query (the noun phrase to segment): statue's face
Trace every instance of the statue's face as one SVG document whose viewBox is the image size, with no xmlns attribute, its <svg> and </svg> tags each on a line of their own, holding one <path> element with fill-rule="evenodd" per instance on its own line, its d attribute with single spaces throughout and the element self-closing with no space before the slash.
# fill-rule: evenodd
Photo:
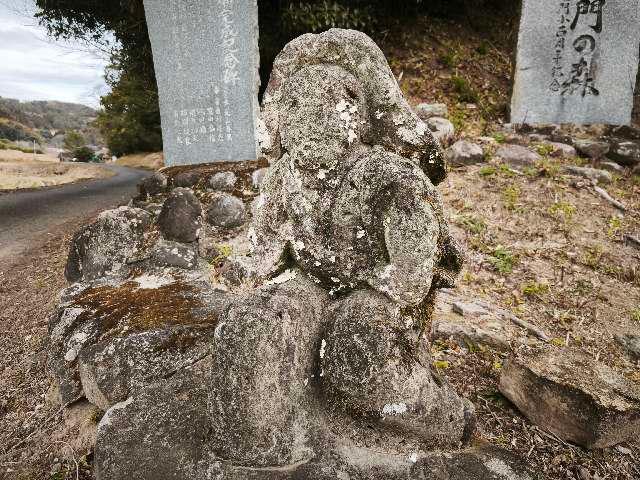
<svg viewBox="0 0 640 480">
<path fill-rule="evenodd" d="M 332 170 L 348 153 L 351 148 L 360 143 L 364 118 L 366 118 L 366 108 L 360 86 L 354 77 L 340 67 L 324 65 L 315 65 L 302 69 L 288 81 L 284 96 L 284 122 L 281 126 L 281 140 L 283 148 L 291 155 L 297 167 L 306 170 Z"/>
</svg>

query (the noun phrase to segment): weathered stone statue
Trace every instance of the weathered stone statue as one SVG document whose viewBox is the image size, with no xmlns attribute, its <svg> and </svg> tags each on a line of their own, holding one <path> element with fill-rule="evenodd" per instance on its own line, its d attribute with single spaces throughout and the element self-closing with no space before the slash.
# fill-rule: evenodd
<svg viewBox="0 0 640 480">
<path fill-rule="evenodd" d="M 452 286 L 462 261 L 448 229 L 435 186 L 446 174 L 439 144 L 406 103 L 381 51 L 365 34 L 334 29 L 320 35 L 305 35 L 290 43 L 278 57 L 264 101 L 262 143 L 270 164 L 257 196 L 258 162 L 218 165 L 198 170 L 189 187 L 167 191 L 176 182 L 172 172 L 149 180 L 132 206 L 106 213 L 75 237 L 67 271 L 72 282 L 51 322 L 51 362 L 64 404 L 84 397 L 107 412 L 98 425 L 95 461 L 98 480 L 151 479 L 381 479 L 478 478 L 508 479 L 530 478 L 507 454 L 482 447 L 456 452 L 469 441 L 474 431 L 473 407 L 432 370 L 427 336 L 436 289 Z M 251 215 L 236 206 L 252 199 Z M 232 182 L 215 181 L 224 173 Z M 443 448 L 457 453 L 442 456 Z"/>
</svg>

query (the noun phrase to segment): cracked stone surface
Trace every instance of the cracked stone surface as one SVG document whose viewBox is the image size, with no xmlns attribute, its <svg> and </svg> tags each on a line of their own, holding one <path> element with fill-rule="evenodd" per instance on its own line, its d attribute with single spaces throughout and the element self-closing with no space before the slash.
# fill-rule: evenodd
<svg viewBox="0 0 640 480">
<path fill-rule="evenodd" d="M 640 433 L 640 389 L 637 384 L 619 374 L 609 367 L 598 362 L 585 353 L 576 349 L 564 348 L 531 353 L 520 357 L 512 357 L 504 365 L 500 380 L 500 391 L 516 405 L 520 411 L 532 421 L 564 439 L 591 449 L 608 447 L 637 437 Z"/>
</svg>

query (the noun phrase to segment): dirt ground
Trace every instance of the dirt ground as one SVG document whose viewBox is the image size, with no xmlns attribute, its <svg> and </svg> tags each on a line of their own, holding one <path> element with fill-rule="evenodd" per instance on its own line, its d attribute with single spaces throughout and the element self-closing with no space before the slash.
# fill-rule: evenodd
<svg viewBox="0 0 640 480">
<path fill-rule="evenodd" d="M 47 321 L 56 303 L 59 291 L 67 285 L 63 273 L 69 243 L 72 233 L 80 227 L 79 223 L 68 223 L 48 236 L 46 242 L 35 246 L 12 264 L 0 266 L 0 375 L 0 479 L 38 480 L 43 479 L 57 480 L 64 478 L 68 469 L 70 478 L 76 479 L 75 461 L 81 462 L 82 452 L 71 452 L 70 446 L 78 432 L 66 427 L 64 414 L 56 402 L 55 395 L 51 388 L 52 380 L 46 369 L 47 339 Z M 63 456 L 68 458 L 63 462 Z"/>
<path fill-rule="evenodd" d="M 449 118 L 454 125 L 459 136 L 490 134 L 508 115 L 508 109 L 512 67 L 512 50 L 515 46 L 516 31 L 511 27 L 489 28 L 491 33 L 478 31 L 464 24 L 425 17 L 415 19 L 414 23 L 399 29 L 382 32 L 376 38 L 386 56 L 403 92 L 410 103 L 445 103 L 449 110 Z"/>
<path fill-rule="evenodd" d="M 157 170 L 164 167 L 164 157 L 162 152 L 156 152 L 154 153 L 147 153 L 127 155 L 119 158 L 116 162 L 117 165 L 134 168 L 141 168 L 149 170 Z"/>
<path fill-rule="evenodd" d="M 0 150 L 0 162 L 13 162 L 17 163 L 37 161 L 40 162 L 52 162 L 57 163 L 60 161 L 56 156 L 49 153 L 41 154 L 37 154 L 27 153 L 17 150 Z"/>
<path fill-rule="evenodd" d="M 0 150 L 0 190 L 9 190 L 55 186 L 83 180 L 103 178 L 107 178 L 114 175 L 112 172 L 98 165 L 77 163 L 60 162 L 54 157 L 46 155 L 36 155 L 35 161 L 33 155 L 11 150 Z"/>
<path fill-rule="evenodd" d="M 452 173 L 441 187 L 455 236 L 467 247 L 468 259 L 457 287 L 461 293 L 493 303 L 508 310 L 545 331 L 554 347 L 576 346 L 635 381 L 640 382 L 640 362 L 633 362 L 614 340 L 613 335 L 620 333 L 640 333 L 640 249 L 623 241 L 627 234 L 637 235 L 640 231 L 640 176 L 618 177 L 606 190 L 630 209 L 625 215 L 597 195 L 587 181 L 561 174 L 562 163 L 584 163 L 579 161 L 547 161 L 521 176 L 499 166 L 466 167 Z M 456 387 L 458 391 L 472 400 L 479 412 L 480 435 L 493 443 L 510 449 L 527 458 L 535 470 L 557 479 L 640 479 L 640 443 L 592 452 L 570 445 L 532 425 L 518 413 L 497 389 L 501 366 L 506 356 L 489 348 L 465 350 L 453 345 L 439 343 L 433 346 L 435 358 L 447 361 L 448 368 L 441 371 Z"/>
</svg>

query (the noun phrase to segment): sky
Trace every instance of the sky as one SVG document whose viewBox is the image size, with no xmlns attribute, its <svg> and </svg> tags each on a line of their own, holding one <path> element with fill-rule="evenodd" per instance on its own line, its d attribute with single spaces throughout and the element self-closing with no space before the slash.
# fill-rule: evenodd
<svg viewBox="0 0 640 480">
<path fill-rule="evenodd" d="M 66 102 L 79 103 L 94 107 L 98 106 L 100 96 L 108 90 L 104 80 L 105 58 L 82 45 L 54 41 L 47 37 L 45 29 L 39 26 L 33 15 L 36 9 L 34 0 L 0 0 L 0 96 L 25 100 L 57 100 Z"/>
</svg>

